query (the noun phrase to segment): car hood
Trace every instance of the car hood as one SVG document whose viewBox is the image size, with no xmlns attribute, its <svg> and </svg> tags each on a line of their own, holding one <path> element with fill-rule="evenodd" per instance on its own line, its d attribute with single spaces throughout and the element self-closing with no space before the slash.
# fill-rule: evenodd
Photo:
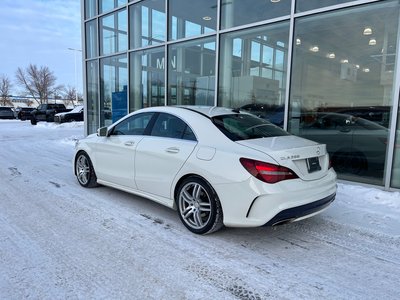
<svg viewBox="0 0 400 300">
<path fill-rule="evenodd" d="M 276 137 L 238 141 L 236 142 L 239 144 L 253 149 L 263 153 L 274 159 L 278 164 L 286 167 L 292 170 L 303 180 L 314 180 L 325 176 L 329 167 L 329 159 L 325 144 L 321 144 L 302 138 L 295 136 L 282 136 Z M 308 159 L 317 157 L 318 159 L 321 170 L 310 170 L 309 165 L 310 161 Z"/>
</svg>

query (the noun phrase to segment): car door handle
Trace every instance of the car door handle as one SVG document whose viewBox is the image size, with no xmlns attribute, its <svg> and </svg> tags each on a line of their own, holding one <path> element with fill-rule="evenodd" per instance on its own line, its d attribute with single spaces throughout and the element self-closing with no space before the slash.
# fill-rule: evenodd
<svg viewBox="0 0 400 300">
<path fill-rule="evenodd" d="M 167 148 L 165 151 L 169 153 L 179 153 L 180 149 L 176 147 L 169 147 L 171 148 Z"/>
<path fill-rule="evenodd" d="M 124 145 L 128 146 L 132 146 L 136 143 L 133 141 L 128 141 L 124 143 Z"/>
</svg>

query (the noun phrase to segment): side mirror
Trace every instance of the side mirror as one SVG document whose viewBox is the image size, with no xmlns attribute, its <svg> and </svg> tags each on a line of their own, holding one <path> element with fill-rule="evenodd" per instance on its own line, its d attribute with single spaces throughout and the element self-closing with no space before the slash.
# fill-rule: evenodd
<svg viewBox="0 0 400 300">
<path fill-rule="evenodd" d="M 100 136 L 107 137 L 108 135 L 108 127 L 102 127 L 97 130 L 97 135 Z"/>
</svg>

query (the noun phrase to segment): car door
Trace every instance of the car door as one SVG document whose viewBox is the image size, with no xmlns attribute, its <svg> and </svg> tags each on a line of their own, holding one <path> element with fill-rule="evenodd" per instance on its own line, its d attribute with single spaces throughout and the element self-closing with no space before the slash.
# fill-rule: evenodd
<svg viewBox="0 0 400 300">
<path fill-rule="evenodd" d="M 109 136 L 103 138 L 103 139 L 96 149 L 96 164 L 95 168 L 98 179 L 129 188 L 136 189 L 137 187 L 135 183 L 134 176 L 135 153 L 138 145 L 146 134 L 146 130 L 151 120 L 155 113 L 143 113 L 134 115 L 124 120 L 111 129 Z"/>
<path fill-rule="evenodd" d="M 195 136 L 190 127 L 178 117 L 165 113 L 160 113 L 157 118 L 152 129 L 150 136 L 146 136 L 139 144 L 136 149 L 135 164 L 135 181 L 139 190 L 160 196 L 170 198 L 171 186 L 176 175 L 195 148 L 197 141 Z"/>
</svg>

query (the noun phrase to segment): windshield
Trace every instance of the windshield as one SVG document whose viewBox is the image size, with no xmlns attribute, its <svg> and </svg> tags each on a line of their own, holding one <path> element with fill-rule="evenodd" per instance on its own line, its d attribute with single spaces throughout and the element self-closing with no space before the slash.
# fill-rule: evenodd
<svg viewBox="0 0 400 300">
<path fill-rule="evenodd" d="M 82 110 L 83 106 L 77 106 L 70 111 L 72 113 L 78 113 Z"/>
<path fill-rule="evenodd" d="M 269 122 L 257 117 L 252 115 L 242 114 L 234 114 L 230 115 L 222 115 L 211 118 L 216 127 L 222 132 L 230 139 L 234 141 L 273 137 L 282 136 L 286 136 L 290 134 L 279 127 Z"/>
</svg>

